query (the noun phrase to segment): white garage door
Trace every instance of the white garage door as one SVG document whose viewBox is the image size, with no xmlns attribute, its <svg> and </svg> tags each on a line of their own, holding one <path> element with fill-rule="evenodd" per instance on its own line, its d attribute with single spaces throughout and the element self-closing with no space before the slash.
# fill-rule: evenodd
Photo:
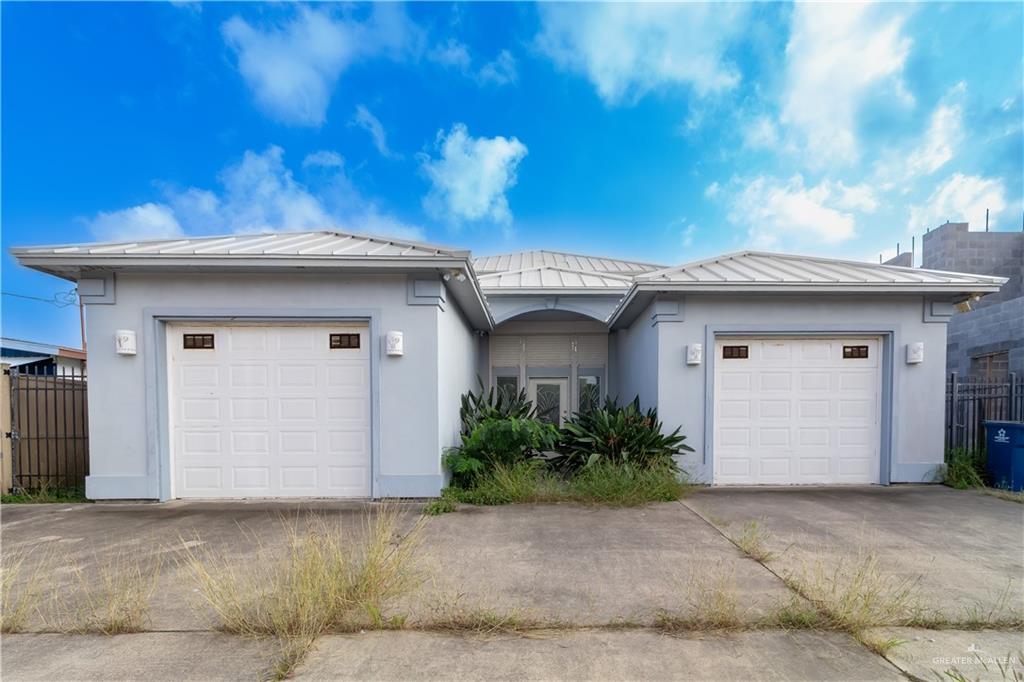
<svg viewBox="0 0 1024 682">
<path fill-rule="evenodd" d="M 366 497 L 370 495 L 370 442 L 369 341 L 366 325 L 167 325 L 170 424 L 174 496 L 183 498 L 280 497 Z"/>
<path fill-rule="evenodd" d="M 714 479 L 716 484 L 807 484 L 874 483 L 879 482 L 880 426 L 881 346 L 878 338 L 736 339 L 718 339 L 715 344 Z"/>
</svg>

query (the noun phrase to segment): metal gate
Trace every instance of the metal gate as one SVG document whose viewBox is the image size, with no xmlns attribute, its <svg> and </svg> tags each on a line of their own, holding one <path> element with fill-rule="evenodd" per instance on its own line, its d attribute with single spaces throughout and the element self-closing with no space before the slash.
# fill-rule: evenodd
<svg viewBox="0 0 1024 682">
<path fill-rule="evenodd" d="M 1012 373 L 1005 379 L 996 380 L 974 377 L 960 377 L 953 372 L 946 381 L 946 450 L 963 448 L 973 452 L 985 449 L 984 420 L 1024 420 L 1024 378 Z"/>
<path fill-rule="evenodd" d="M 45 366 L 11 367 L 10 372 L 11 438 L 12 457 L 11 462 L 12 485 L 17 489 L 36 490 L 42 488 L 83 488 L 88 469 L 87 375 L 83 367 Z"/>
</svg>

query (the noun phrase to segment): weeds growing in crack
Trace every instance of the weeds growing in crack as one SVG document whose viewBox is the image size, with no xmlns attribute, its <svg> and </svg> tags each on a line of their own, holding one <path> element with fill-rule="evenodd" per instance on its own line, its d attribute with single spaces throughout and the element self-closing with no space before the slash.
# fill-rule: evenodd
<svg viewBox="0 0 1024 682">
<path fill-rule="evenodd" d="M 748 556 L 764 565 L 776 555 L 768 549 L 766 544 L 771 536 L 763 523 L 756 520 L 750 520 L 745 523 L 739 533 L 730 539 Z"/>
<path fill-rule="evenodd" d="M 566 623 L 541 619 L 520 608 L 504 610 L 464 604 L 462 594 L 454 597 L 438 599 L 430 608 L 428 614 L 413 625 L 413 629 L 420 630 L 456 633 L 482 636 L 497 635 L 521 635 L 540 630 L 555 630 L 570 627 Z"/>
<path fill-rule="evenodd" d="M 854 636 L 860 644 L 877 655 L 884 657 L 893 649 L 906 643 L 906 640 L 891 636 L 887 637 L 874 631 L 866 630 L 855 632 Z"/>
<path fill-rule="evenodd" d="M 736 630 L 748 626 L 740 609 L 734 570 L 708 566 L 696 566 L 686 586 L 684 607 L 680 612 L 661 611 L 655 615 L 655 627 L 668 632 L 711 631 Z"/>
<path fill-rule="evenodd" d="M 295 637 L 287 637 L 278 641 L 278 647 L 271 664 L 264 675 L 264 679 L 278 681 L 290 678 L 315 645 L 316 638 L 309 636 L 299 636 Z"/>
</svg>

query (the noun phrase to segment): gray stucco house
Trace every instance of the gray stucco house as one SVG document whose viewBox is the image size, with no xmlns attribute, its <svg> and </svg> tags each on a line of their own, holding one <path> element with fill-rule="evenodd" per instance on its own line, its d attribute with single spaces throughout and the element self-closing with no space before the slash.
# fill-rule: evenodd
<svg viewBox="0 0 1024 682">
<path fill-rule="evenodd" d="M 695 450 L 680 461 L 697 480 L 718 484 L 885 483 L 928 480 L 941 460 L 946 327 L 957 303 L 977 294 L 997 292 L 1006 279 L 768 253 L 743 252 L 674 267 L 540 250 L 473 259 L 465 250 L 329 231 L 13 249 L 21 264 L 76 282 L 87 309 L 90 373 L 90 472 L 86 490 L 90 498 L 355 497 L 434 496 L 444 486 L 441 452 L 459 440 L 458 398 L 481 378 L 491 385 L 525 388 L 544 405 L 544 418 L 556 421 L 606 395 L 657 406 L 667 426 L 680 425 Z"/>
</svg>

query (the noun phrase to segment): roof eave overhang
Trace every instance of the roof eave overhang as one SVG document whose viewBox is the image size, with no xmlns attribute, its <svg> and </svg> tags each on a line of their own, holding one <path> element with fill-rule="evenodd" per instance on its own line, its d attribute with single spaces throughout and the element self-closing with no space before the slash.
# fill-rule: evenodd
<svg viewBox="0 0 1024 682">
<path fill-rule="evenodd" d="M 427 270 L 461 270 L 468 275 L 462 283 L 453 277 L 446 284 L 475 329 L 490 330 L 494 328 L 494 321 L 468 258 L 449 256 L 355 257 L 321 256 L 274 256 L 232 257 L 218 256 L 160 257 L 150 258 L 120 255 L 97 255 L 81 256 L 37 255 L 11 250 L 21 265 L 71 281 L 78 281 L 85 273 L 102 271 L 131 272 L 210 271 L 226 272 L 280 271 L 345 271 L 369 274 L 382 272 L 403 273 Z"/>
<path fill-rule="evenodd" d="M 850 285 L 829 285 L 798 283 L 787 284 L 739 283 L 726 284 L 722 283 L 701 284 L 697 283 L 638 282 L 629 291 L 610 316 L 608 322 L 610 329 L 620 329 L 630 326 L 658 293 L 737 293 L 760 294 L 861 294 L 865 293 L 886 294 L 945 295 L 965 300 L 971 296 L 999 292 L 1001 283 L 937 283 L 929 284 L 907 283 L 861 283 Z"/>
<path fill-rule="evenodd" d="M 621 288 L 605 288 L 587 287 L 583 288 L 551 287 L 514 288 L 507 287 L 496 288 L 483 287 L 483 292 L 490 298 L 502 296 L 534 296 L 573 295 L 600 296 L 623 296 L 629 289 L 625 287 Z"/>
</svg>

